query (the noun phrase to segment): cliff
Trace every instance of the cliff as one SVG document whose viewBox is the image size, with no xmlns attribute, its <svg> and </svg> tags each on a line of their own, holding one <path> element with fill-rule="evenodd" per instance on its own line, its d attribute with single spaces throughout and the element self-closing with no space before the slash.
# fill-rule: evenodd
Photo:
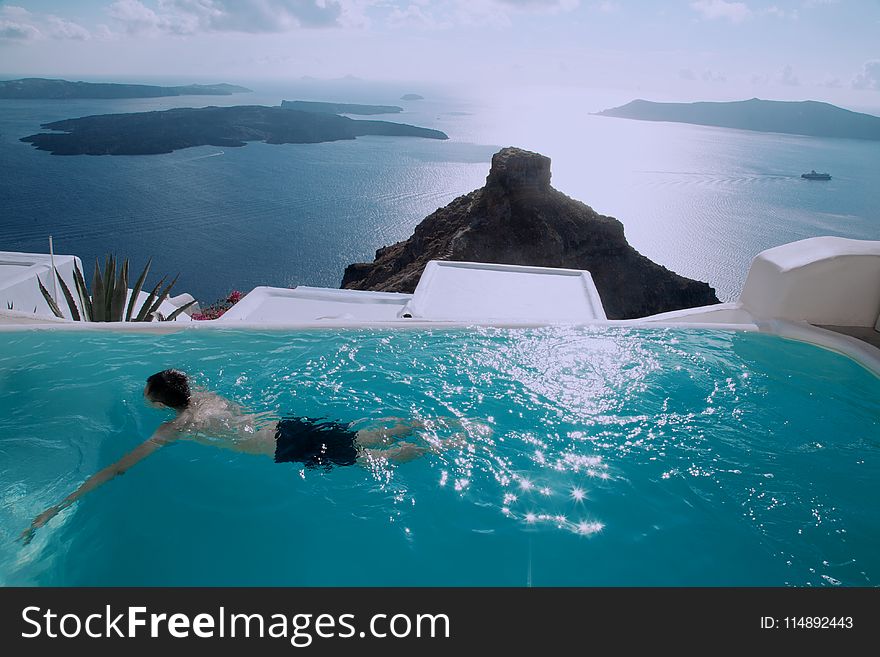
<svg viewBox="0 0 880 657">
<path fill-rule="evenodd" d="M 342 288 L 383 291 L 412 292 L 428 260 L 473 261 L 582 269 L 590 270 L 609 319 L 625 319 L 719 302 L 709 284 L 682 277 L 638 253 L 625 239 L 623 225 L 617 219 L 599 214 L 588 206 L 550 187 L 550 158 L 516 148 L 505 148 L 494 155 L 485 186 L 459 198 L 425 218 L 407 240 L 378 249 L 374 263 L 355 263 L 345 269 Z"/>
<path fill-rule="evenodd" d="M 674 122 L 757 131 L 824 137 L 880 140 L 880 117 L 851 111 L 826 103 L 814 101 L 771 101 L 754 98 L 746 101 L 724 102 L 671 103 L 659 103 L 642 100 L 635 100 L 623 106 L 602 111 L 597 115 L 640 120 Z"/>
</svg>

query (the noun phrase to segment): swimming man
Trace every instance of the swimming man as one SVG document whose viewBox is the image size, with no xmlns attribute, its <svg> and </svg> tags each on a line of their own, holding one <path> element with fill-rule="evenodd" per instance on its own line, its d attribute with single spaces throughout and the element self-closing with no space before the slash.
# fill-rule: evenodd
<svg viewBox="0 0 880 657">
<path fill-rule="evenodd" d="M 61 502 L 40 514 L 20 537 L 28 544 L 37 529 L 89 492 L 128 470 L 134 465 L 162 447 L 179 440 L 187 440 L 244 453 L 270 456 L 276 463 L 287 462 L 303 463 L 307 468 L 345 466 L 372 459 L 386 459 L 396 462 L 406 462 L 422 455 L 429 449 L 401 439 L 411 434 L 419 425 L 398 420 L 392 427 L 354 429 L 355 423 L 348 424 L 294 417 L 274 421 L 269 413 L 248 414 L 239 405 L 214 393 L 192 389 L 186 373 L 171 369 L 149 376 L 143 394 L 150 405 L 175 410 L 176 416 L 160 425 L 151 437 L 119 460 L 90 477 L 75 491 Z"/>
</svg>

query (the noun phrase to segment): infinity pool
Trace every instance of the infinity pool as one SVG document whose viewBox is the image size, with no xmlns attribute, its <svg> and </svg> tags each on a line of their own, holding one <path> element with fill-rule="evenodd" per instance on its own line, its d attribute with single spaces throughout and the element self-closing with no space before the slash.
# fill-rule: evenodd
<svg viewBox="0 0 880 657">
<path fill-rule="evenodd" d="M 367 330 L 273 332 L 191 331 L 168 335 L 33 331 L 0 335 L 0 585 L 878 585 L 880 577 L 880 379 L 846 357 L 803 343 L 746 332 L 610 328 Z M 146 406 L 141 393 L 147 375 L 169 367 L 185 370 L 201 385 L 256 411 L 342 420 L 398 416 L 420 421 L 425 442 L 452 438 L 465 427 L 466 439 L 406 464 L 377 462 L 324 471 L 184 441 L 167 446 L 66 510 L 43 527 L 28 546 L 15 540 L 36 515 L 151 435 L 171 413 Z"/>
</svg>

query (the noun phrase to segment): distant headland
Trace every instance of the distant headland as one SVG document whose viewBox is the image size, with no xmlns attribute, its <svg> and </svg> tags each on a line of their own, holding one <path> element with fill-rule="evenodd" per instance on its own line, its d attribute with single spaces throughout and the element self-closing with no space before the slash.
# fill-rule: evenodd
<svg viewBox="0 0 880 657">
<path fill-rule="evenodd" d="M 378 114 L 398 113 L 404 110 L 398 106 L 374 105 L 320 102 L 295 100 L 297 101 L 282 100 L 281 108 L 309 112 L 337 114 L 371 115 Z"/>
<path fill-rule="evenodd" d="M 126 155 L 159 154 L 196 146 L 240 147 L 251 141 L 262 141 L 269 144 L 312 143 L 354 139 L 359 136 L 372 135 L 418 137 L 443 140 L 449 137 L 441 131 L 385 121 L 357 120 L 328 113 L 306 112 L 268 106 L 235 106 L 229 107 L 180 108 L 163 111 L 89 116 L 42 124 L 42 128 L 64 132 L 35 134 L 20 139 L 55 155 Z"/>
<path fill-rule="evenodd" d="M 597 115 L 640 120 L 673 122 L 747 130 L 822 137 L 880 140 L 880 117 L 851 111 L 826 103 L 814 101 L 771 101 L 754 98 L 750 100 L 731 102 L 660 103 L 643 100 L 635 100 L 625 105 L 602 111 Z"/>
<path fill-rule="evenodd" d="M 224 83 L 207 85 L 163 86 L 132 84 L 73 82 L 59 79 L 25 78 L 13 80 L 0 81 L 0 99 L 108 99 L 168 97 L 190 95 L 203 95 L 218 96 L 252 92 L 244 87 Z"/>
</svg>

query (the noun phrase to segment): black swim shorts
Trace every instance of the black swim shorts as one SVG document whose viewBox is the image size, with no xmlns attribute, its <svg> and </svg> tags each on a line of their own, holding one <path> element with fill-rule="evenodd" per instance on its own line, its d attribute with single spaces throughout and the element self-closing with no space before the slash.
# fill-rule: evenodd
<svg viewBox="0 0 880 657">
<path fill-rule="evenodd" d="M 335 466 L 354 465 L 358 456 L 358 449 L 355 442 L 357 433 L 345 425 L 335 421 L 320 421 L 307 418 L 289 417 L 278 422 L 275 436 L 276 444 L 274 459 L 276 463 L 289 462 L 303 463 L 308 468 L 321 467 L 328 470 Z"/>
</svg>

